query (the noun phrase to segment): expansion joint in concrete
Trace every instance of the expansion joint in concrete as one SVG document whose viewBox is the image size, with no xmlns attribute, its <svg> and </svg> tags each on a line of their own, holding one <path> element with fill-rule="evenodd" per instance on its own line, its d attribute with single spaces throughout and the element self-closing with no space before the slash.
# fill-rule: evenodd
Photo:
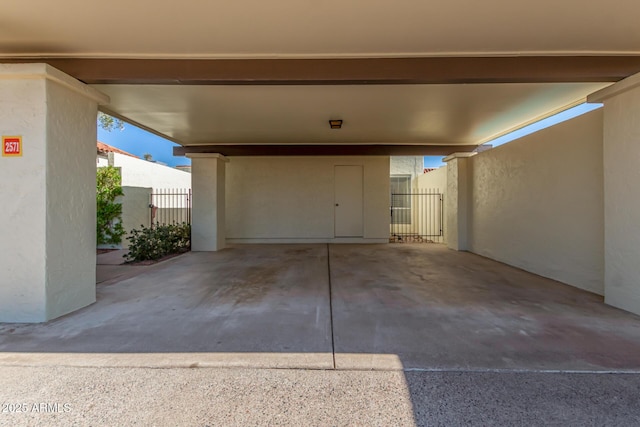
<svg viewBox="0 0 640 427">
<path fill-rule="evenodd" d="M 330 327 L 331 333 L 332 355 L 333 369 L 336 370 L 335 347 L 334 329 L 333 318 L 332 292 L 331 274 L 330 251 L 330 246 L 331 245 L 327 244 L 327 267 L 329 298 L 329 305 Z"/>
</svg>

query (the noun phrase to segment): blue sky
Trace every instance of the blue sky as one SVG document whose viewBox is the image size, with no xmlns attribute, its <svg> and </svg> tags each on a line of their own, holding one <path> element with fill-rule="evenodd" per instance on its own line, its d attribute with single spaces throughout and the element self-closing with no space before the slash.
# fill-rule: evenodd
<svg viewBox="0 0 640 427">
<path fill-rule="evenodd" d="M 191 160 L 185 157 L 174 157 L 172 151 L 173 147 L 178 145 L 177 144 L 148 132 L 125 122 L 123 131 L 115 129 L 110 132 L 106 131 L 98 125 L 98 140 L 102 142 L 133 154 L 142 158 L 145 153 L 151 154 L 154 160 L 165 163 L 170 166 L 183 165 L 189 165 Z"/>
<path fill-rule="evenodd" d="M 138 156 L 142 158 L 145 153 L 150 153 L 155 160 L 165 163 L 170 166 L 190 164 L 190 159 L 183 157 L 173 157 L 172 150 L 176 144 L 125 122 L 125 129 L 121 131 L 116 129 L 109 132 L 104 130 L 98 126 L 98 140 Z M 600 108 L 603 104 L 590 104 L 584 103 L 500 137 L 486 143 L 495 147 L 522 137 L 559 123 Z M 443 156 L 424 156 L 424 167 L 438 167 L 443 165 L 442 160 Z"/>
</svg>

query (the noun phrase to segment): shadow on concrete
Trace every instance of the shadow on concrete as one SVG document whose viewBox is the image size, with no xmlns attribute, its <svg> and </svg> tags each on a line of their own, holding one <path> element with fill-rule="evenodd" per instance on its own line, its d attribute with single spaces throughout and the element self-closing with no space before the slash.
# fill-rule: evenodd
<svg viewBox="0 0 640 427">
<path fill-rule="evenodd" d="M 520 372 L 409 372 L 404 373 L 412 405 L 415 422 L 417 426 L 458 426 L 462 425 L 497 426 L 634 426 L 640 424 L 640 410 L 638 406 L 639 378 L 637 374 Z"/>
</svg>

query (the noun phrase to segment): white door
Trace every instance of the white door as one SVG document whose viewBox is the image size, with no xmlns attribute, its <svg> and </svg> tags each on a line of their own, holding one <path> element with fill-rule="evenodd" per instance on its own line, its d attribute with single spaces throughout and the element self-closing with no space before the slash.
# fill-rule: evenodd
<svg viewBox="0 0 640 427">
<path fill-rule="evenodd" d="M 363 166 L 335 166 L 335 237 L 363 237 Z"/>
</svg>

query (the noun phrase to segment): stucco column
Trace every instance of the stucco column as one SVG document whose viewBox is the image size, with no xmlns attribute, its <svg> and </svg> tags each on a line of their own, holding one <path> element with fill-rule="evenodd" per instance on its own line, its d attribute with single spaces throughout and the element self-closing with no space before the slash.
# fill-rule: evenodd
<svg viewBox="0 0 640 427">
<path fill-rule="evenodd" d="M 447 186 L 445 195 L 447 234 L 445 237 L 449 248 L 454 250 L 463 251 L 468 249 L 469 220 L 468 218 L 470 207 L 470 183 L 471 175 L 469 169 L 469 158 L 476 153 L 454 153 L 444 159 L 447 165 Z"/>
<path fill-rule="evenodd" d="M 192 219 L 192 237 L 191 242 L 193 251 L 217 251 L 223 249 L 226 243 L 225 196 L 225 165 L 228 160 L 222 154 L 189 154 L 186 156 L 192 159 L 192 190 L 193 194 Z"/>
<path fill-rule="evenodd" d="M 605 270 L 604 285 L 605 303 L 640 315 L 640 119 L 640 73 L 619 82 L 588 97 L 589 102 L 604 102 L 604 126 L 603 145 L 604 181 L 604 260 Z"/>
<path fill-rule="evenodd" d="M 54 68 L 44 64 L 0 64 L 0 134 L 3 140 L 0 161 L 0 284 L 0 322 L 42 322 L 65 314 L 95 302 L 96 234 L 96 121 L 98 104 L 109 102 L 107 97 Z"/>
</svg>

